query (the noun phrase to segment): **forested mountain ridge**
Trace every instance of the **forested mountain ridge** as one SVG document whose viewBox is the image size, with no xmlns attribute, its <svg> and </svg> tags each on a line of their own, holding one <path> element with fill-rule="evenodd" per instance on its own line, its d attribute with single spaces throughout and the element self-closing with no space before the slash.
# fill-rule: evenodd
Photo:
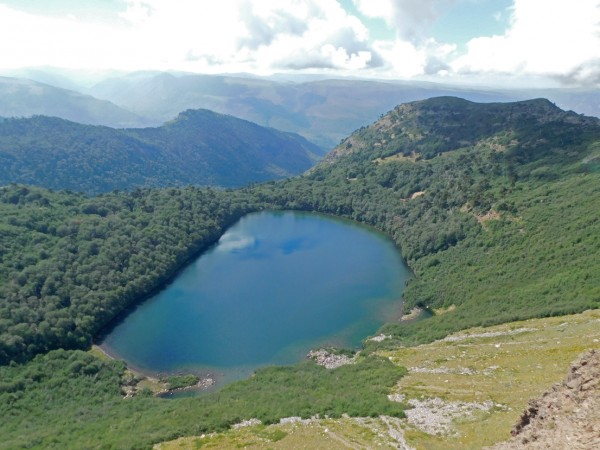
<svg viewBox="0 0 600 450">
<path fill-rule="evenodd" d="M 503 151 L 518 147 L 522 148 L 542 144 L 541 140 L 548 139 L 547 134 L 552 134 L 552 128 L 561 127 L 570 127 L 573 131 L 573 136 L 569 136 L 562 128 L 560 145 L 567 146 L 575 142 L 581 129 L 586 129 L 600 126 L 600 119 L 564 111 L 545 99 L 538 99 L 507 103 L 477 103 L 454 97 L 438 97 L 430 99 L 399 105 L 371 126 L 363 127 L 344 140 L 323 161 L 332 162 L 347 154 L 360 152 L 361 157 L 384 158 L 396 155 L 429 159 L 441 153 L 475 145 L 481 141 L 487 141 Z"/>
<path fill-rule="evenodd" d="M 336 150 L 338 154 L 303 176 L 230 191 L 171 188 L 105 194 L 95 197 L 16 185 L 0 189 L 0 299 L 0 350 L 3 363 L 25 361 L 52 348 L 85 348 L 96 331 L 130 304 L 137 302 L 221 234 L 229 222 L 252 210 L 285 208 L 328 213 L 372 225 L 392 237 L 415 274 L 404 294 L 405 310 L 417 306 L 429 310 L 433 317 L 412 323 L 390 323 L 381 330 L 384 340 L 367 342 L 363 357 L 386 348 L 431 341 L 468 327 L 577 312 L 600 307 L 600 219 L 600 127 L 597 120 L 559 110 L 545 100 L 502 105 L 479 105 L 452 98 L 438 98 L 399 107 L 407 115 L 399 118 L 396 110 L 352 135 Z M 45 446 L 58 442 L 75 447 L 86 442 L 109 442 L 116 447 L 148 446 L 163 439 L 221 429 L 244 419 L 262 417 L 269 421 L 289 415 L 377 415 L 385 411 L 388 388 L 401 373 L 388 371 L 387 361 L 372 360 L 378 371 L 363 372 L 352 387 L 381 386 L 373 397 L 316 407 L 287 403 L 298 396 L 298 385 L 309 396 L 315 385 L 305 366 L 260 374 L 245 384 L 231 385 L 234 400 L 219 404 L 218 415 L 197 412 L 191 424 L 187 412 L 202 403 L 172 401 L 168 406 L 153 399 L 135 398 L 125 403 L 117 396 L 117 370 L 72 352 L 39 355 L 32 362 L 1 367 L 8 381 L 0 386 L 0 405 L 7 420 L 1 434 L 14 445 Z M 91 411 L 63 407 L 79 394 L 81 404 L 91 395 L 103 417 Z M 68 360 L 70 366 L 47 380 L 42 368 L 60 364 L 57 360 Z M 103 392 L 96 392 L 90 377 L 112 376 Z M 291 391 L 273 401 L 273 383 Z M 46 392 L 56 392 L 54 401 L 39 404 Z M 509 111 L 520 111 L 517 120 L 510 119 Z M 131 427 L 150 431 L 131 434 Z M 165 416 L 178 420 L 165 424 Z M 276 372 L 286 379 L 280 384 Z"/>
<path fill-rule="evenodd" d="M 261 127 L 253 123 L 203 110 L 190 110 L 182 113 L 174 120 L 160 127 L 139 129 L 118 129 L 80 124 L 56 118 L 41 116 L 25 119 L 6 119 L 0 122 L 0 183 L 26 183 L 54 189 L 67 189 L 92 193 L 140 187 L 178 186 L 190 184 L 201 185 L 238 186 L 300 173 L 312 166 L 321 153 L 320 149 L 299 136 Z"/>
</svg>

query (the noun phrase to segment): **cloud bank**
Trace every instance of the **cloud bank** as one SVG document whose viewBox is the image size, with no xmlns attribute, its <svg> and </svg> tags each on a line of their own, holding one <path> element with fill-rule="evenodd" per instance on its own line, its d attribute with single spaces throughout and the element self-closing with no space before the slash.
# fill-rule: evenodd
<svg viewBox="0 0 600 450">
<path fill-rule="evenodd" d="M 136 70 L 179 70 L 209 73 L 226 72 L 248 72 L 263 75 L 281 71 L 324 72 L 333 74 L 385 78 L 442 77 L 446 80 L 466 78 L 523 77 L 546 77 L 568 85 L 598 85 L 600 81 L 600 0 L 514 0 L 509 25 L 502 35 L 477 36 L 460 49 L 456 42 L 439 42 L 431 33 L 432 25 L 458 3 L 486 0 L 353 0 L 354 14 L 338 0 L 223 0 L 209 4 L 193 0 L 123 0 L 121 11 L 109 22 L 79 20 L 72 15 L 60 18 L 24 12 L 4 4 L 0 1 L 0 69 L 49 65 L 70 68 Z M 391 31 L 388 39 L 375 39 L 372 28 L 374 21 Z"/>
<path fill-rule="evenodd" d="M 592 84 L 600 82 L 600 0 L 590 0 L 565 1 L 561 0 L 515 0 L 513 8 L 510 27 L 503 35 L 477 38 L 469 41 L 467 53 L 453 60 L 450 65 L 454 72 L 472 74 L 502 74 L 543 75 L 553 77 L 569 84 Z"/>
</svg>

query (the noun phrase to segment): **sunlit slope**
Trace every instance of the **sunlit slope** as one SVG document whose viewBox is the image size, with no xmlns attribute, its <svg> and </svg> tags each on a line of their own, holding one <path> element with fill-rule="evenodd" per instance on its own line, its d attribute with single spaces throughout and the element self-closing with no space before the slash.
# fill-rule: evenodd
<svg viewBox="0 0 600 450">
<path fill-rule="evenodd" d="M 243 446 L 251 449 L 284 448 L 403 448 L 426 449 L 476 449 L 508 439 L 511 430 L 527 407 L 529 399 L 539 396 L 553 384 L 565 378 L 570 363 L 588 348 L 600 348 L 600 310 L 593 310 L 581 314 L 515 322 L 493 327 L 469 329 L 429 344 L 380 352 L 395 363 L 407 367 L 409 372 L 396 386 L 391 398 L 403 398 L 414 407 L 406 411 L 407 419 L 395 419 L 387 417 L 297 420 L 284 420 L 280 425 L 250 425 L 222 433 L 184 438 L 155 446 L 161 449 L 184 449 L 202 446 L 234 449 Z"/>
<path fill-rule="evenodd" d="M 594 273 L 600 273 L 600 222 L 596 214 L 600 207 L 600 120 L 563 111 L 544 99 L 502 104 L 478 104 L 455 98 L 447 97 L 401 105 L 370 126 L 361 128 L 345 140 L 305 177 L 287 182 L 275 195 L 291 207 L 316 210 L 341 215 L 374 225 L 393 237 L 416 275 L 404 293 L 405 311 L 417 306 L 430 309 L 451 308 L 450 313 L 410 325 L 389 324 L 383 331 L 403 343 L 415 343 L 442 337 L 458 329 L 542 316 L 572 313 L 600 306 L 600 283 Z"/>
</svg>

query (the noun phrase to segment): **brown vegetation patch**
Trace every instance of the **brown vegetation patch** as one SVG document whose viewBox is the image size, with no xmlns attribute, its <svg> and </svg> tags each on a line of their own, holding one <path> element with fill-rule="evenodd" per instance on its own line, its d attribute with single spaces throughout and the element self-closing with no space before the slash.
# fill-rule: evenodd
<svg viewBox="0 0 600 450">
<path fill-rule="evenodd" d="M 486 214 L 482 215 L 476 215 L 477 220 L 480 224 L 484 224 L 488 221 L 492 220 L 496 220 L 500 219 L 501 215 L 497 211 L 493 210 L 489 210 Z"/>
<path fill-rule="evenodd" d="M 377 164 L 382 164 L 392 162 L 406 161 L 415 162 L 419 159 L 421 155 L 414 151 L 409 155 L 407 156 L 402 153 L 398 153 L 393 155 L 382 158 L 376 158 L 373 162 Z"/>
</svg>

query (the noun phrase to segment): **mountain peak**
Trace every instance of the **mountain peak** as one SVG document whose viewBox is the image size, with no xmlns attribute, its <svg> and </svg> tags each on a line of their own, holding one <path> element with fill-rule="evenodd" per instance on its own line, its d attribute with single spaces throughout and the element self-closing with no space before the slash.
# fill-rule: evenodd
<svg viewBox="0 0 600 450">
<path fill-rule="evenodd" d="M 370 126 L 359 129 L 341 143 L 323 161 L 332 162 L 342 157 L 360 152 L 364 158 L 366 152 L 372 160 L 402 154 L 406 156 L 413 155 L 426 159 L 489 139 L 496 138 L 511 141 L 541 139 L 543 131 L 550 124 L 561 124 L 568 127 L 577 126 L 600 126 L 600 119 L 580 115 L 571 111 L 564 111 L 548 100 L 543 98 L 507 103 L 478 103 L 455 97 L 445 96 L 412 102 L 399 105 Z"/>
</svg>

